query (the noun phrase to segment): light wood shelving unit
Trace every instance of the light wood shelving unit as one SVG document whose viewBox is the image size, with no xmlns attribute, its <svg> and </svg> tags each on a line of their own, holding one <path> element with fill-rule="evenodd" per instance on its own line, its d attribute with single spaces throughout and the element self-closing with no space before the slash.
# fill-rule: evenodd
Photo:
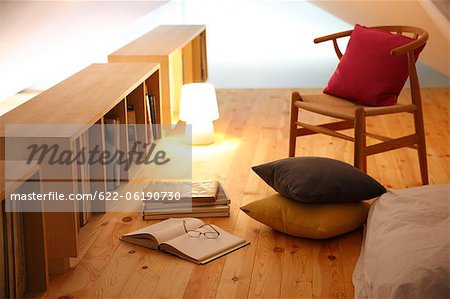
<svg viewBox="0 0 450 299">
<path fill-rule="evenodd" d="M 61 129 L 58 133 L 58 142 L 65 148 L 75 150 L 78 142 L 83 141 L 85 146 L 90 149 L 97 145 L 103 150 L 105 146 L 105 119 L 109 117 L 115 117 L 119 119 L 121 125 L 128 125 L 127 112 L 128 104 L 132 104 L 136 111 L 136 124 L 149 124 L 147 113 L 147 104 L 145 96 L 149 94 L 154 95 L 156 104 L 160 102 L 160 69 L 158 63 L 117 63 L 113 64 L 94 64 L 77 73 L 1 117 L 0 132 L 1 147 L 5 149 L 5 124 L 61 125 Z M 80 244 L 85 242 L 79 238 L 84 235 L 79 232 L 87 227 L 80 227 L 79 213 L 75 213 L 75 202 L 69 210 L 73 208 L 73 212 L 53 212 L 45 213 L 45 230 L 49 272 L 53 274 L 62 273 L 68 270 L 70 263 L 69 258 L 76 258 L 80 252 Z M 106 166 L 97 163 L 85 169 L 83 178 L 96 178 L 80 187 L 75 163 L 66 167 L 42 164 L 40 168 L 41 176 L 45 178 L 41 192 L 52 191 L 62 188 L 61 192 L 74 193 L 101 191 L 107 191 Z M 128 152 L 129 147 L 127 126 L 121 126 L 120 137 L 120 150 Z M 151 135 L 147 131 L 147 126 L 139 126 L 136 139 L 142 142 L 148 142 Z M 122 165 L 120 171 L 120 182 L 126 184 L 130 177 L 130 172 Z M 53 178 L 58 179 L 58 173 L 64 173 L 64 178 L 68 181 L 61 187 L 56 187 Z M 159 104 L 156 113 L 158 120 L 164 116 Z M 96 207 L 96 210 L 110 208 L 103 202 L 92 203 L 106 206 Z M 19 149 L 13 158 L 18 160 L 23 154 Z M 4 161 L 5 152 L 1 153 Z M 73 124 L 77 126 L 63 126 Z"/>
<path fill-rule="evenodd" d="M 200 82 L 206 81 L 208 77 L 206 43 L 206 29 L 204 25 L 162 25 L 149 32 L 109 55 L 108 62 L 156 62 L 160 64 L 161 80 L 161 84 L 162 124 L 176 124 L 179 119 L 179 102 L 181 90 L 181 86 L 185 83 Z"/>
<path fill-rule="evenodd" d="M 180 92 L 182 84 L 207 80 L 206 37 L 205 25 L 164 25 L 155 29 L 108 56 L 109 64 L 93 64 L 3 115 L 0 122 L 0 157 L 2 170 L 1 191 L 2 207 L 7 193 L 12 191 L 45 193 L 51 191 L 66 193 L 88 193 L 107 191 L 109 179 L 105 165 L 95 164 L 81 168 L 74 163 L 66 166 L 45 164 L 25 169 L 20 183 L 10 185 L 5 189 L 4 175 L 5 163 L 5 147 L 11 146 L 9 142 L 14 142 L 15 147 L 7 153 L 8 160 L 27 160 L 29 152 L 22 146 L 30 142 L 22 137 L 14 139 L 6 135 L 5 129 L 7 125 L 37 125 L 28 129 L 29 136 L 38 136 L 41 125 L 52 125 L 58 129 L 47 137 L 57 138 L 57 142 L 62 148 L 74 151 L 83 146 L 90 150 L 97 146 L 103 151 L 106 147 L 106 120 L 113 119 L 121 124 L 118 145 L 121 151 L 128 152 L 130 148 L 128 125 L 132 123 L 145 126 L 136 126 L 136 140 L 147 143 L 152 141 L 153 133 L 149 127 L 150 123 L 146 95 L 154 96 L 155 113 L 153 122 L 159 124 L 176 124 L 178 120 Z M 86 253 L 85 247 L 91 243 L 90 236 L 103 214 L 78 212 L 75 201 L 68 203 L 69 209 L 64 212 L 50 212 L 46 203 L 42 204 L 43 212 L 2 213 L 1 245 L 14 242 L 9 231 L 15 227 L 13 222 L 21 216 L 23 243 L 25 247 L 21 270 L 25 269 L 25 283 L 6 290 L 6 282 L 17 269 L 3 271 L 2 296 L 14 292 L 17 297 L 26 296 L 39 297 L 44 296 L 48 287 L 49 274 L 64 273 Z M 128 170 L 123 164 L 119 169 L 120 183 L 117 187 L 122 190 L 136 171 L 132 168 Z M 90 210 L 106 210 L 110 208 L 106 201 L 91 203 Z M 9 257 L 2 251 L 0 258 L 6 270 L 9 262 L 13 266 L 14 257 Z M 21 186 L 28 178 L 40 183 Z M 133 119 L 129 118 L 129 106 L 133 107 Z M 84 222 L 80 217 L 89 217 L 90 222 Z M 62 176 L 64 183 L 54 184 Z"/>
</svg>

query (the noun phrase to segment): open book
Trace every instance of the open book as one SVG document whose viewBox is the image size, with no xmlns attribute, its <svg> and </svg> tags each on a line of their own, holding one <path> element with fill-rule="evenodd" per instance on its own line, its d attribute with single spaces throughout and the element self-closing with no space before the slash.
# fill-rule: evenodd
<svg viewBox="0 0 450 299">
<path fill-rule="evenodd" d="M 127 234 L 123 235 L 120 240 L 152 249 L 159 249 L 171 253 L 189 261 L 199 264 L 204 264 L 249 244 L 250 243 L 223 230 L 214 224 L 212 229 L 209 225 L 202 227 L 205 223 L 199 219 L 193 218 L 171 218 Z M 203 233 L 208 232 L 214 232 L 214 229 L 221 234 L 217 238 L 209 239 L 202 235 L 198 237 L 191 237 L 186 232 L 182 221 L 185 220 L 187 230 L 196 230 Z"/>
</svg>

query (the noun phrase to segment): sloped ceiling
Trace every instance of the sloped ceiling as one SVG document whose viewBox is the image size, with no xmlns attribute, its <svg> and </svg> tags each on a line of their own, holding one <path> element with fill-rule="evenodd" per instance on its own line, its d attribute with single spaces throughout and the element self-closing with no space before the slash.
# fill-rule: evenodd
<svg viewBox="0 0 450 299">
<path fill-rule="evenodd" d="M 445 16 L 448 21 L 450 21 L 450 2 L 447 0 L 432 0 L 432 4 Z"/>
<path fill-rule="evenodd" d="M 421 54 L 420 61 L 443 74 L 450 76 L 450 28 L 449 21 L 441 11 L 448 11 L 448 0 L 421 1 L 417 0 L 387 1 L 362 0 L 356 1 L 326 0 L 328 1 L 310 1 L 311 3 L 352 24 L 359 23 L 367 26 L 386 25 L 407 25 L 420 27 L 428 31 L 430 36 L 428 43 L 425 49 Z"/>
</svg>

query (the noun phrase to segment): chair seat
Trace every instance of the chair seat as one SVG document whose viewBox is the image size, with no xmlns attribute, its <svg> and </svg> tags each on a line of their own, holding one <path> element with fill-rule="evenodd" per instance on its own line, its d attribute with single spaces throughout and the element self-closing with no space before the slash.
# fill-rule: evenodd
<svg viewBox="0 0 450 299">
<path fill-rule="evenodd" d="M 301 95 L 301 101 L 296 101 L 294 106 L 313 112 L 336 118 L 347 120 L 355 120 L 355 111 L 359 108 L 364 108 L 366 116 L 372 116 L 386 114 L 405 112 L 412 112 L 416 110 L 416 105 L 412 104 L 397 104 L 390 106 L 374 107 L 357 104 L 348 100 L 336 97 L 321 93 L 323 94 L 313 94 Z"/>
</svg>

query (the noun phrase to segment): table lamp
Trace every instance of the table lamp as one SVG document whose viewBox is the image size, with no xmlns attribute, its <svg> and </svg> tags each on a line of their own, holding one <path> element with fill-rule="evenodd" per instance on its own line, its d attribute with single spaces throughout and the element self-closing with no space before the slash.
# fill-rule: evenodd
<svg viewBox="0 0 450 299">
<path fill-rule="evenodd" d="M 186 141 L 191 144 L 196 145 L 204 145 L 214 143 L 214 132 L 213 121 L 218 119 L 219 115 L 216 95 L 215 90 L 213 85 L 208 83 L 191 83 L 182 85 L 180 103 L 180 110 L 179 119 L 191 125 L 191 129 L 186 125 Z"/>
</svg>

